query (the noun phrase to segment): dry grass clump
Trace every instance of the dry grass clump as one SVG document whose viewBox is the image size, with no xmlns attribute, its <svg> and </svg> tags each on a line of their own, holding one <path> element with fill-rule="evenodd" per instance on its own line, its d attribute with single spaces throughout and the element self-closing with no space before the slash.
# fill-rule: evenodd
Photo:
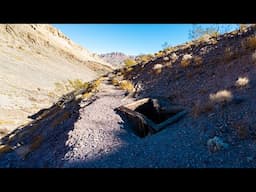
<svg viewBox="0 0 256 192">
<path fill-rule="evenodd" d="M 134 91 L 134 86 L 131 81 L 127 80 L 124 80 L 120 81 L 119 85 L 121 89 L 128 91 L 129 93 Z"/>
<path fill-rule="evenodd" d="M 232 52 L 230 47 L 226 47 L 228 48 L 225 48 L 224 53 L 224 61 L 226 62 L 230 62 L 233 58 L 234 60 L 234 53 Z"/>
<path fill-rule="evenodd" d="M 154 54 L 156 58 L 157 57 L 160 58 L 158 57 L 163 57 L 164 55 L 164 50 L 163 52 L 162 50 Z"/>
<path fill-rule="evenodd" d="M 163 61 L 169 61 L 171 59 L 169 57 L 165 57 L 164 56 Z"/>
<path fill-rule="evenodd" d="M 255 49 L 256 47 L 256 36 L 252 37 L 248 37 L 245 42 L 245 47 L 251 49 Z"/>
<path fill-rule="evenodd" d="M 160 74 L 162 71 L 163 65 L 161 64 L 155 64 L 153 68 L 153 69 L 155 73 L 156 74 Z"/>
<path fill-rule="evenodd" d="M 184 68 L 189 66 L 191 62 L 192 58 L 192 55 L 188 54 L 185 54 L 182 59 L 181 62 L 181 66 L 184 67 Z"/>
<path fill-rule="evenodd" d="M 72 80 L 68 80 L 67 82 L 63 81 L 64 82 L 59 82 L 55 83 L 55 92 L 59 93 L 63 93 L 62 94 L 70 91 L 77 90 L 85 88 L 87 88 L 89 84 L 88 82 L 83 82 L 83 81 L 79 79 L 76 79 Z"/>
<path fill-rule="evenodd" d="M 111 82 L 114 86 L 118 86 L 119 84 L 119 80 L 115 77 L 114 76 L 111 80 Z"/>
<path fill-rule="evenodd" d="M 82 96 L 83 99 L 87 99 L 91 97 L 95 91 L 96 92 L 97 92 L 100 85 L 103 79 L 104 78 L 98 78 L 97 80 L 93 81 L 90 83 L 88 83 L 87 89 L 86 91 Z"/>
<path fill-rule="evenodd" d="M 214 94 L 209 94 L 211 95 L 209 97 L 211 101 L 216 102 L 228 102 L 232 100 L 233 98 L 233 96 L 231 92 L 226 90 L 221 90 L 217 92 Z"/>
<path fill-rule="evenodd" d="M 200 66 L 203 62 L 203 61 L 202 57 L 198 56 L 195 56 L 193 59 L 196 66 Z"/>
<path fill-rule="evenodd" d="M 129 59 L 124 60 L 124 63 L 126 67 L 130 67 L 136 64 L 136 61 L 132 59 L 128 58 Z"/>
<path fill-rule="evenodd" d="M 8 145 L 0 145 L 0 154 L 3 153 L 5 153 L 10 151 L 13 149 Z"/>
<path fill-rule="evenodd" d="M 170 57 L 170 58 L 172 62 L 176 62 L 176 61 L 178 58 L 178 56 L 174 53 L 172 53 Z"/>
<path fill-rule="evenodd" d="M 243 87 L 248 85 L 249 81 L 250 80 L 246 77 L 239 77 L 235 84 L 236 87 Z"/>
</svg>

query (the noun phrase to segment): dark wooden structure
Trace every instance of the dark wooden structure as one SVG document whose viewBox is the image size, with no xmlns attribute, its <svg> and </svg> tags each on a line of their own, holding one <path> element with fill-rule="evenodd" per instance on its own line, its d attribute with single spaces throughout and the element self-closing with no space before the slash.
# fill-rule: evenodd
<svg viewBox="0 0 256 192">
<path fill-rule="evenodd" d="M 141 137 L 145 137 L 145 136 L 154 134 L 166 128 L 170 125 L 180 120 L 183 116 L 187 114 L 187 110 L 181 106 L 172 104 L 167 98 L 158 98 L 154 99 L 150 98 L 144 98 L 132 103 L 118 107 L 116 111 L 120 112 L 126 116 L 128 120 L 132 123 L 132 128 L 137 135 Z"/>
</svg>

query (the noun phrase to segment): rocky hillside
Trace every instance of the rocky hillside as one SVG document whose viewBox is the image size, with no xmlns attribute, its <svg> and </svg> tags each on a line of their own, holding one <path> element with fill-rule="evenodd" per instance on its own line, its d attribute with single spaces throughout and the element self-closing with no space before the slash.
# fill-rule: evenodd
<svg viewBox="0 0 256 192">
<path fill-rule="evenodd" d="M 185 44 L 160 51 L 152 57 L 145 57 L 141 63 L 109 73 L 93 83 L 95 91 L 89 98 L 77 98 L 73 97 L 60 105 L 53 105 L 32 122 L 11 133 L 0 140 L 0 167 L 85 167 L 96 168 L 100 167 L 131 168 L 231 168 L 256 168 L 256 129 L 255 124 L 256 106 L 255 102 L 256 92 L 256 24 L 219 36 L 206 36 L 194 41 Z M 155 98 L 143 105 L 134 108 L 134 100 L 138 105 L 138 100 L 146 97 Z M 126 113 L 121 113 L 117 110 L 127 104 L 131 107 L 128 111 L 126 107 Z M 183 116 L 177 120 L 177 106 L 182 108 Z M 136 129 L 146 134 L 142 139 L 136 133 Z M 152 120 L 145 123 L 145 118 L 140 113 Z M 152 129 L 152 121 L 155 121 L 155 130 Z M 151 129 L 150 135 L 145 129 Z"/>
<path fill-rule="evenodd" d="M 110 63 L 111 63 L 111 65 L 115 68 L 119 68 L 124 67 L 124 61 L 127 59 L 135 59 L 135 56 L 130 56 L 120 52 L 114 52 L 110 53 L 102 54 L 99 55 L 105 62 Z"/>
<path fill-rule="evenodd" d="M 81 79 L 81 81 L 88 81 L 93 79 L 106 72 L 111 70 L 110 65 L 88 50 L 75 43 L 57 29 L 50 25 L 46 24 L 1 24 L 0 27 L 0 136 L 10 130 L 27 121 L 27 116 L 42 108 L 47 106 L 53 102 L 56 97 L 55 93 L 56 83 L 60 84 L 68 80 Z"/>
</svg>

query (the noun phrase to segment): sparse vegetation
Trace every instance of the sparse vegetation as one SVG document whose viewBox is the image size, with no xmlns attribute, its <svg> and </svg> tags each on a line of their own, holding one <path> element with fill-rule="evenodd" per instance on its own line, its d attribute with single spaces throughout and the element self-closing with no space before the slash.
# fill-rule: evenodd
<svg viewBox="0 0 256 192">
<path fill-rule="evenodd" d="M 189 66 L 191 62 L 192 56 L 189 54 L 185 54 L 182 59 L 181 62 L 181 66 L 184 67 L 184 68 Z"/>
<path fill-rule="evenodd" d="M 225 48 L 224 53 L 224 58 L 225 62 L 229 62 L 234 59 L 234 53 L 232 52 L 230 47 L 226 47 L 228 48 Z"/>
<path fill-rule="evenodd" d="M 176 62 L 176 61 L 178 58 L 178 56 L 174 53 L 173 52 L 170 58 L 172 62 Z"/>
<path fill-rule="evenodd" d="M 55 83 L 55 92 L 58 92 L 62 94 L 70 91 L 77 90 L 84 88 L 87 88 L 89 84 L 88 82 L 83 82 L 83 81 L 79 79 L 74 79 L 76 80 L 68 80 L 67 82 L 63 81 L 64 82 L 59 82 Z"/>
<path fill-rule="evenodd" d="M 137 56 L 135 60 L 135 61 L 139 62 L 137 63 L 144 62 L 145 63 L 150 61 L 150 60 L 154 58 L 155 57 L 151 54 L 142 54 L 138 56 Z"/>
<path fill-rule="evenodd" d="M 130 67 L 136 64 L 136 61 L 132 59 L 126 59 L 124 62 L 124 63 L 126 67 Z"/>
<path fill-rule="evenodd" d="M 170 61 L 168 62 L 166 62 L 165 65 L 166 67 L 171 68 L 172 66 L 172 62 Z"/>
<path fill-rule="evenodd" d="M 92 91 L 96 91 L 101 83 L 102 82 L 102 78 L 100 78 L 94 81 L 86 87 L 84 88 L 90 87 Z"/>
<path fill-rule="evenodd" d="M 121 89 L 125 90 L 129 92 L 133 92 L 134 90 L 134 86 L 131 81 L 127 80 L 122 80 L 124 81 L 120 81 L 119 85 Z"/>
<path fill-rule="evenodd" d="M 155 64 L 153 68 L 153 69 L 155 73 L 156 74 L 160 74 L 162 71 L 163 65 L 161 64 Z"/>
<path fill-rule="evenodd" d="M 204 27 L 201 25 L 196 24 L 194 25 L 193 25 L 192 29 L 189 33 L 189 38 L 193 40 L 194 39 L 198 39 L 204 35 L 208 35 L 212 37 L 217 37 L 219 34 L 224 33 L 230 30 L 230 25 L 224 24 L 223 25 L 219 24 L 212 24 L 212 25 L 208 27 Z"/>
<path fill-rule="evenodd" d="M 250 80 L 246 77 L 239 77 L 235 84 L 236 87 L 243 87 L 247 85 L 248 85 L 249 81 Z"/>
<path fill-rule="evenodd" d="M 164 42 L 162 45 L 163 50 L 164 49 L 167 49 L 172 46 L 167 42 Z"/>
<path fill-rule="evenodd" d="M 250 37 L 246 39 L 245 44 L 246 42 L 245 47 L 251 49 L 256 49 L 256 36 L 252 37 Z"/>
<path fill-rule="evenodd" d="M 157 58 L 164 56 L 164 51 L 160 50 L 159 52 L 155 53 L 155 57 L 159 57 Z"/>
<path fill-rule="evenodd" d="M 202 57 L 198 56 L 195 56 L 193 59 L 196 66 L 200 66 L 203 62 L 203 61 Z"/>
<path fill-rule="evenodd" d="M 209 98 L 210 98 L 211 101 L 216 102 L 228 102 L 232 100 L 233 98 L 233 96 L 231 92 L 226 90 L 222 90 L 218 91 L 218 92 L 214 94 L 210 94 Z"/>
<path fill-rule="evenodd" d="M 3 153 L 5 153 L 10 151 L 13 149 L 8 145 L 0 145 L 0 154 Z"/>
<path fill-rule="evenodd" d="M 97 92 L 100 85 L 102 81 L 102 78 L 98 78 L 98 79 L 89 83 L 88 84 L 87 88 L 86 88 L 87 90 L 86 91 L 82 96 L 83 99 L 87 99 L 91 97 L 95 91 L 96 92 Z"/>
<path fill-rule="evenodd" d="M 169 57 L 164 57 L 163 59 L 165 62 L 170 60 Z"/>
<path fill-rule="evenodd" d="M 115 77 L 113 77 L 111 81 L 114 86 L 118 86 L 119 84 L 119 82 L 117 78 Z"/>
<path fill-rule="evenodd" d="M 87 88 L 88 86 L 88 82 L 83 82 L 83 81 L 79 79 L 74 79 L 76 80 L 68 80 L 68 82 L 71 88 L 75 90 L 82 89 L 83 88 Z"/>
</svg>

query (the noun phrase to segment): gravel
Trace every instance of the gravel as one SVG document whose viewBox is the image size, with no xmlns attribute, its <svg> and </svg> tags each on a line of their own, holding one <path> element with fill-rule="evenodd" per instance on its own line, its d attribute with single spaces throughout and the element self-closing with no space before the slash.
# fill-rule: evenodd
<svg viewBox="0 0 256 192">
<path fill-rule="evenodd" d="M 76 168 L 182 168 L 247 167 L 255 167 L 255 160 L 256 154 L 255 150 L 256 146 L 255 142 L 248 140 L 242 140 L 226 149 L 212 153 L 208 150 L 207 141 L 211 138 L 215 136 L 216 123 L 204 116 L 195 119 L 188 115 L 177 123 L 154 135 L 143 138 L 137 137 L 130 129 L 129 122 L 119 116 L 114 110 L 118 106 L 132 102 L 132 98 L 124 99 L 125 92 L 117 89 L 111 85 L 103 84 L 100 92 L 96 94 L 97 100 L 87 106 L 83 101 L 80 105 L 85 107 L 79 109 L 79 116 L 74 120 L 69 120 L 59 127 L 54 129 L 51 136 L 44 142 L 40 148 L 29 155 L 24 161 L 14 152 L 0 156 L 0 167 L 53 167 Z M 228 145 L 228 140 L 224 138 Z M 223 133 L 222 137 L 226 137 Z"/>
</svg>

